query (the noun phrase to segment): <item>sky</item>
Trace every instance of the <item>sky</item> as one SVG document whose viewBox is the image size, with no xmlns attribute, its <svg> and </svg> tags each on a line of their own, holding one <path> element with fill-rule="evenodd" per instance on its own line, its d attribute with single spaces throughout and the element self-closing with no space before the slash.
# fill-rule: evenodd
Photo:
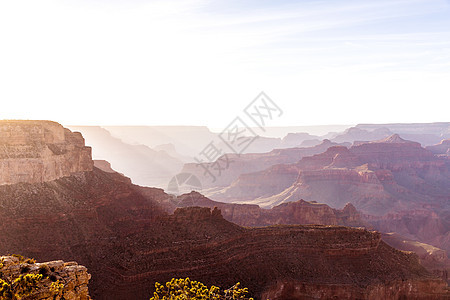
<svg viewBox="0 0 450 300">
<path fill-rule="evenodd" d="M 450 0 L 394 0 L 234 1 L 185 0 L 181 1 L 119 0 L 1 0 L 0 5 L 0 119 L 50 119 L 66 125 L 205 125 L 216 128 L 226 127 L 263 90 L 283 111 L 282 115 L 270 121 L 270 126 L 298 126 L 302 125 L 449 121 L 450 77 Z"/>
</svg>

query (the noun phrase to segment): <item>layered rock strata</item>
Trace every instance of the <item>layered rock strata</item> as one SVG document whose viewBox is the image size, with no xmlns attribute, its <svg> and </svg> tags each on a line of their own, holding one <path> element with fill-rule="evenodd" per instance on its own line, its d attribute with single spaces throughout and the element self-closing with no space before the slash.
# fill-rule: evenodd
<svg viewBox="0 0 450 300">
<path fill-rule="evenodd" d="M 0 121 L 0 185 L 20 183 L 22 182 L 33 183 L 38 183 L 50 181 L 77 173 L 92 170 L 93 164 L 91 157 L 91 148 L 85 146 L 84 140 L 80 133 L 74 133 L 57 123 L 48 121 Z"/>
</svg>

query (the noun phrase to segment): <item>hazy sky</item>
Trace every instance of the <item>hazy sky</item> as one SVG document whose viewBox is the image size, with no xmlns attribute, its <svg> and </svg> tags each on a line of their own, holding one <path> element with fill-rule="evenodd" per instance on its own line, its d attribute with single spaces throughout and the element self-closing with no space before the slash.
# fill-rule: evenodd
<svg viewBox="0 0 450 300">
<path fill-rule="evenodd" d="M 284 115 L 269 125 L 351 124 L 358 123 L 449 121 L 450 97 L 450 2 L 443 0 L 400 0 L 248 1 L 228 1 L 66 0 L 0 0 L 0 118 L 51 119 L 66 124 L 93 124 L 206 125 L 219 128 L 228 124 L 261 91 L 265 91 L 284 111 Z"/>
</svg>

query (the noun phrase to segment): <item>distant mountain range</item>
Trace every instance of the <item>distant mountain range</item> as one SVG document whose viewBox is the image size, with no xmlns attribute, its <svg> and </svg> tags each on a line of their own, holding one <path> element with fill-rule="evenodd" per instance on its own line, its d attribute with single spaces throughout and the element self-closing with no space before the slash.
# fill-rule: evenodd
<svg viewBox="0 0 450 300">
<path fill-rule="evenodd" d="M 88 145 L 93 146 L 93 159 L 109 161 L 114 169 L 130 177 L 136 183 L 141 185 L 167 188 L 171 179 L 181 172 L 189 171 L 199 177 L 205 177 L 204 173 L 198 168 L 192 167 L 201 160 L 206 164 L 215 162 L 206 160 L 200 154 L 212 141 L 222 154 L 237 157 L 228 146 L 218 138 L 218 134 L 213 132 L 206 127 L 198 126 L 69 126 L 71 129 L 82 132 Z M 242 154 L 253 154 L 261 153 L 264 157 L 273 150 L 294 148 L 323 147 L 323 141 L 341 145 L 350 146 L 353 142 L 371 141 L 385 138 L 395 133 L 400 133 L 403 137 L 420 143 L 424 146 L 431 146 L 450 136 L 450 123 L 430 123 L 428 124 L 401 124 L 359 125 L 345 129 L 347 126 L 278 127 L 267 128 L 265 135 L 260 136 L 251 143 Z M 219 179 L 221 185 L 228 184 L 241 172 L 231 168 Z M 308 129 L 317 132 L 346 129 L 342 132 L 330 132 L 324 135 L 316 135 L 305 132 L 299 132 L 300 129 Z M 255 171 L 267 165 L 261 166 L 249 166 L 248 172 Z M 213 186 L 204 178 L 203 183 L 206 188 Z M 312 154 L 320 153 L 311 150 Z M 289 159 L 286 163 L 295 162 Z M 186 162 L 191 164 L 183 167 Z"/>
</svg>

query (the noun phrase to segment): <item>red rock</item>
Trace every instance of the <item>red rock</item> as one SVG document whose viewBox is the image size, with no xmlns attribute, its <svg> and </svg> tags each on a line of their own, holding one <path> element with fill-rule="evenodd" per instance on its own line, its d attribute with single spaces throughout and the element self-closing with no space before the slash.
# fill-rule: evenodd
<svg viewBox="0 0 450 300">
<path fill-rule="evenodd" d="M 430 151 L 421 147 L 419 143 L 403 140 L 397 134 L 383 140 L 372 142 L 361 143 L 350 148 L 334 146 L 322 153 L 303 158 L 296 164 L 275 165 L 263 171 L 242 175 L 228 187 L 204 192 L 208 197 L 218 201 L 253 204 L 270 207 L 283 203 L 303 199 L 327 204 L 336 209 L 341 209 L 348 201 L 365 214 L 379 216 L 381 220 L 370 219 L 376 229 L 386 232 L 394 231 L 406 236 L 415 238 L 422 242 L 450 251 L 448 239 L 450 224 L 447 220 L 450 209 L 450 162 L 446 159 L 435 155 Z M 394 221 L 388 215 L 402 212 L 403 217 Z M 430 217 L 424 218 L 414 212 L 424 210 Z M 412 219 L 416 225 L 416 229 L 407 224 Z"/>
<path fill-rule="evenodd" d="M 80 133 L 74 133 L 57 123 L 48 121 L 24 121 L 0 120 L 0 150 L 0 185 L 20 183 L 22 182 L 35 183 L 39 183 L 53 180 L 84 171 L 91 171 L 93 167 L 91 155 L 91 148 L 85 146 L 83 138 Z"/>
</svg>

